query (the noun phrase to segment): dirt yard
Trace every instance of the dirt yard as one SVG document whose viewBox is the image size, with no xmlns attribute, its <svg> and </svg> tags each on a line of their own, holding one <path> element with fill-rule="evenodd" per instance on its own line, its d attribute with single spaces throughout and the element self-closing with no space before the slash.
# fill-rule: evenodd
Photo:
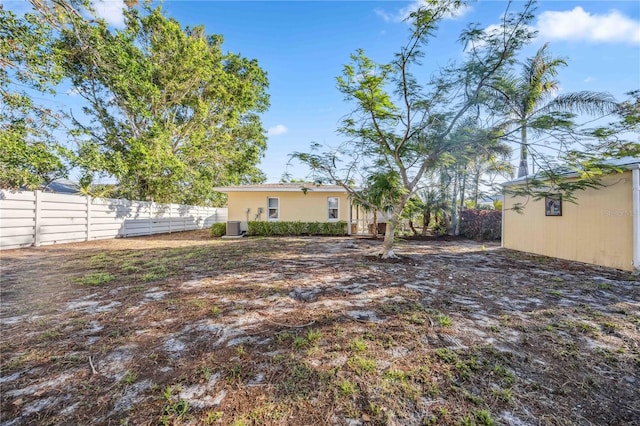
<svg viewBox="0 0 640 426">
<path fill-rule="evenodd" d="M 240 240 L 210 239 L 205 231 L 169 235 L 54 246 L 1 252 L 1 415 L 0 425 L 155 425 L 159 424 L 292 425 L 640 425 L 640 282 L 629 273 L 502 250 L 496 245 L 462 241 L 409 241 L 398 243 L 399 261 L 383 262 L 377 258 L 380 241 L 345 238 L 247 238 Z"/>
</svg>

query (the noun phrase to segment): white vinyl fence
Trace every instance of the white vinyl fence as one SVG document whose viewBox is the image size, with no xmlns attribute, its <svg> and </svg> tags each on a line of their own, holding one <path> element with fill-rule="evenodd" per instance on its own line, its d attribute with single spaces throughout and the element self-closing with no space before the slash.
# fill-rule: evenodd
<svg viewBox="0 0 640 426">
<path fill-rule="evenodd" d="M 0 249 L 5 249 L 93 240 L 176 232 L 206 228 L 217 222 L 226 222 L 228 215 L 228 209 L 174 204 L 158 204 L 150 202 L 95 198 L 83 196 L 41 192 L 13 192 L 0 190 Z"/>
</svg>

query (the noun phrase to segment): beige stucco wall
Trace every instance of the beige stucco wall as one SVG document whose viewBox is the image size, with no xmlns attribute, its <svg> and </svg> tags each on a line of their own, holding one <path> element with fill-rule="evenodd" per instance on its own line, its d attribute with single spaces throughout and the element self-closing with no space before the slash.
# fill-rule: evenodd
<svg viewBox="0 0 640 426">
<path fill-rule="evenodd" d="M 535 201 L 505 196 L 503 222 L 503 246 L 506 248 L 627 270 L 632 270 L 633 248 L 632 209 L 632 178 L 631 170 L 621 174 L 614 174 L 604 177 L 602 183 L 607 186 L 575 193 L 578 205 L 563 201 L 562 206 L 562 216 L 545 216 L 545 207 L 544 200 Z M 524 212 L 520 214 L 509 209 L 518 201 L 526 204 Z"/>
<path fill-rule="evenodd" d="M 339 197 L 339 221 L 349 221 L 348 212 L 349 207 L 347 194 L 339 192 L 317 192 L 309 191 L 305 195 L 301 190 L 293 192 L 228 192 L 228 220 L 243 222 L 243 230 L 247 219 L 246 209 L 250 208 L 249 221 L 259 220 L 266 221 L 268 217 L 267 199 L 270 197 L 279 198 L 279 206 L 280 210 L 279 221 L 328 222 L 328 197 Z M 256 218 L 259 206 L 264 210 L 258 219 Z"/>
</svg>

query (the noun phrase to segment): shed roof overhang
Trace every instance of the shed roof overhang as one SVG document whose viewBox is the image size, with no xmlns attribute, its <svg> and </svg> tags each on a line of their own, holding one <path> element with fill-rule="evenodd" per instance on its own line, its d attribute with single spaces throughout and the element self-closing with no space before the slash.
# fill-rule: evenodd
<svg viewBox="0 0 640 426">
<path fill-rule="evenodd" d="M 640 168 L 640 158 L 632 157 L 626 157 L 622 158 L 605 161 L 602 163 L 615 168 L 631 170 Z M 529 176 L 525 176 L 500 184 L 504 187 L 524 184 L 528 181 L 536 179 L 537 180 L 545 180 L 545 177 L 538 173 Z M 553 172 L 555 172 L 565 178 L 580 177 L 580 171 L 559 168 Z"/>
</svg>

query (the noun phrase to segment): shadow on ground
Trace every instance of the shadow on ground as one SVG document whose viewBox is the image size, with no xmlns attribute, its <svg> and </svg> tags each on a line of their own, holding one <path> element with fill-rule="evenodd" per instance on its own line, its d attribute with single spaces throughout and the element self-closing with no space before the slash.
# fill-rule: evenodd
<svg viewBox="0 0 640 426">
<path fill-rule="evenodd" d="M 640 284 L 628 273 L 509 251 L 468 241 L 405 241 L 397 247 L 403 261 L 389 264 L 376 259 L 379 241 L 333 237 L 210 239 L 201 231 L 168 235 L 7 251 L 2 253 L 1 360 L 1 424 L 365 424 L 639 424 L 640 415 Z"/>
</svg>

